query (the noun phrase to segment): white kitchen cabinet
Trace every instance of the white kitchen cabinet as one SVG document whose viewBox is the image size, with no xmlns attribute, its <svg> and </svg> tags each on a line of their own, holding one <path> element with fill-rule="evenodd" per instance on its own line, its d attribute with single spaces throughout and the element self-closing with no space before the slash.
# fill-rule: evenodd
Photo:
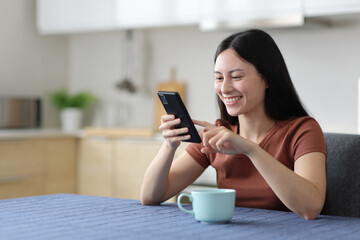
<svg viewBox="0 0 360 240">
<path fill-rule="evenodd" d="M 46 34 L 63 33 L 72 33 L 88 31 L 111 30 L 173 26 L 180 25 L 199 25 L 202 30 L 229 29 L 236 29 L 254 27 L 300 26 L 304 24 L 304 17 L 347 14 L 360 12 L 360 0 L 271 0 L 199 0 L 145 0 L 37 0 L 37 25 L 40 33 Z"/>
<path fill-rule="evenodd" d="M 304 13 L 306 17 L 318 16 L 337 15 L 346 14 L 359 13 L 360 11 L 360 0 L 303 0 L 304 2 Z"/>
<path fill-rule="evenodd" d="M 141 28 L 177 25 L 197 24 L 199 19 L 198 0 L 153 0 L 151 1 L 143 0 L 52 0 L 37 0 L 37 25 L 39 32 L 45 34 L 66 33 L 118 29 Z"/>
<path fill-rule="evenodd" d="M 236 0 L 224 0 L 220 1 L 216 0 L 202 0 L 200 7 L 200 28 L 204 30 L 211 30 L 225 28 L 232 29 L 237 29 L 243 27 L 245 28 L 259 26 L 259 27 L 292 26 L 302 25 L 304 21 L 302 11 L 302 0 L 294 0 L 290 1 L 286 0 L 274 0 L 270 1 L 266 0 L 244 0 L 240 1 Z"/>
<path fill-rule="evenodd" d="M 55 33 L 65 33 L 100 30 L 113 29 L 115 26 L 116 4 L 116 0 L 37 0 L 37 26 L 40 33 L 48 34 Z"/>
<path fill-rule="evenodd" d="M 117 16 L 116 18 L 117 26 L 121 28 L 135 28 L 154 27 L 178 25 L 198 24 L 199 20 L 199 0 L 154 0 L 150 1 L 142 0 L 117 0 Z"/>
</svg>

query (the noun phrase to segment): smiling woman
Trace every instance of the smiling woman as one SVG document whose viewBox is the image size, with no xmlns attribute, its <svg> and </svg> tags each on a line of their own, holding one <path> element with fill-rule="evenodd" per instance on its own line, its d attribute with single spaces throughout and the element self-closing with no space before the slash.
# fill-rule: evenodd
<svg viewBox="0 0 360 240">
<path fill-rule="evenodd" d="M 252 66 L 259 76 L 265 80 L 268 88 L 266 91 L 265 100 L 266 110 L 269 115 L 276 119 L 283 120 L 293 117 L 308 116 L 306 110 L 304 109 L 292 82 L 285 62 L 279 49 L 273 39 L 267 34 L 258 30 L 252 30 L 233 35 L 221 42 L 215 54 L 215 65 L 221 52 L 228 50 L 233 50 L 234 57 L 237 58 L 237 62 L 242 61 L 242 65 Z M 237 123 L 237 117 L 233 118 L 227 115 L 226 109 L 222 101 L 218 100 L 219 106 L 221 110 L 222 117 L 226 119 L 231 123 Z"/>
<path fill-rule="evenodd" d="M 214 89 L 218 97 L 220 117 L 214 125 L 204 121 L 193 120 L 195 124 L 206 128 L 201 132 L 202 144 L 191 143 L 183 154 L 173 161 L 173 156 L 181 141 L 186 140 L 188 128 L 177 129 L 173 127 L 181 121 L 172 115 L 163 115 L 160 127 L 165 140 L 160 150 L 145 173 L 141 194 L 142 204 L 157 204 L 175 195 L 189 185 L 211 164 L 217 171 L 217 183 L 219 188 L 236 189 L 236 206 L 292 211 L 307 219 L 315 219 L 323 208 L 326 188 L 325 167 L 326 148 L 323 133 L 316 120 L 308 116 L 299 99 L 292 82 L 283 58 L 276 44 L 268 34 L 260 30 L 251 30 L 231 35 L 220 43 L 215 55 L 214 75 L 215 75 Z"/>
<path fill-rule="evenodd" d="M 214 86 L 215 90 L 222 102 L 226 107 L 228 114 L 235 117 L 257 107 L 265 108 L 264 98 L 265 94 L 265 90 L 267 87 L 267 81 L 261 76 L 253 65 L 240 58 L 236 52 L 231 48 L 230 48 L 223 51 L 223 53 L 219 55 L 215 65 L 215 82 Z M 234 91 L 235 88 L 238 91 Z"/>
</svg>

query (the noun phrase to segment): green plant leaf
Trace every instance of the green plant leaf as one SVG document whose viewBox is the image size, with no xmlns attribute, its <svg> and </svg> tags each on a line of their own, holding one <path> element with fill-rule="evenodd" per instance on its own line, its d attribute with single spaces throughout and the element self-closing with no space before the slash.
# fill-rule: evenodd
<svg viewBox="0 0 360 240">
<path fill-rule="evenodd" d="M 60 110 L 66 108 L 72 107 L 77 108 L 84 109 L 88 106 L 93 102 L 95 101 L 95 99 L 94 95 L 89 92 L 84 91 L 73 94 L 69 94 L 66 90 L 59 90 L 50 94 L 50 99 L 53 104 Z"/>
</svg>

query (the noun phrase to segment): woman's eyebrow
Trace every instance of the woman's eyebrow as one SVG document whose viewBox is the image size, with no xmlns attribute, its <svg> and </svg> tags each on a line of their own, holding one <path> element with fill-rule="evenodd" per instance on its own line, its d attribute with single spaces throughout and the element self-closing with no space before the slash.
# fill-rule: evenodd
<svg viewBox="0 0 360 240">
<path fill-rule="evenodd" d="M 238 71 L 245 72 L 245 70 L 243 69 L 237 68 L 239 69 L 234 69 L 229 71 L 229 73 L 237 72 Z"/>
<path fill-rule="evenodd" d="M 236 68 L 238 69 L 233 69 L 228 72 L 229 73 L 237 72 L 238 71 L 245 72 L 245 70 L 244 69 Z M 217 74 L 223 74 L 221 72 L 214 70 L 214 73 Z"/>
</svg>

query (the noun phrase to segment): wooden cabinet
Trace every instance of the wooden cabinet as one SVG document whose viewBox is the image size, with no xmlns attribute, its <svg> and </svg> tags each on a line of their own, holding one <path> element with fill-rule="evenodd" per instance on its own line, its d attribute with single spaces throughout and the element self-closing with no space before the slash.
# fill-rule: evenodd
<svg viewBox="0 0 360 240">
<path fill-rule="evenodd" d="M 162 142 L 155 141 L 150 138 L 132 140 L 128 140 L 119 138 L 102 138 L 90 137 L 82 140 L 80 146 L 79 164 L 78 173 L 78 192 L 81 194 L 99 196 L 108 196 L 133 199 L 140 199 L 140 190 L 144 174 L 148 166 L 160 148 Z M 187 144 L 182 144 L 175 155 L 178 156 L 185 148 Z"/>
<path fill-rule="evenodd" d="M 44 171 L 44 194 L 65 193 L 76 193 L 76 168 L 77 150 L 78 138 L 55 138 L 53 139 L 44 140 L 40 141 L 45 158 Z"/>
<path fill-rule="evenodd" d="M 41 145 L 38 141 L 16 140 L 10 141 L 0 141 L 0 197 L 1 199 L 35 195 L 39 195 L 43 193 L 44 186 L 43 185 L 44 161 L 45 161 Z"/>
<path fill-rule="evenodd" d="M 55 193 L 75 193 L 75 167 L 76 153 L 75 148 L 76 142 L 75 138 L 52 138 L 50 139 L 27 139 L 5 140 L 0 140 L 0 199 Z"/>
<path fill-rule="evenodd" d="M 115 150 L 114 146 L 115 144 L 113 140 L 106 138 L 100 138 L 93 137 L 89 138 L 82 139 L 79 145 L 78 174 L 77 180 L 78 182 L 78 193 L 86 195 L 103 196 L 109 197 L 113 196 L 113 186 L 114 166 L 114 154 Z"/>
<path fill-rule="evenodd" d="M 114 196 L 121 198 L 140 199 L 140 189 L 142 184 L 143 178 L 145 172 L 147 167 L 157 153 L 160 148 L 161 144 L 160 142 L 143 141 L 139 142 L 131 141 L 123 141 L 119 140 L 116 144 L 115 167 L 116 172 L 115 173 L 114 183 L 115 189 Z"/>
</svg>

